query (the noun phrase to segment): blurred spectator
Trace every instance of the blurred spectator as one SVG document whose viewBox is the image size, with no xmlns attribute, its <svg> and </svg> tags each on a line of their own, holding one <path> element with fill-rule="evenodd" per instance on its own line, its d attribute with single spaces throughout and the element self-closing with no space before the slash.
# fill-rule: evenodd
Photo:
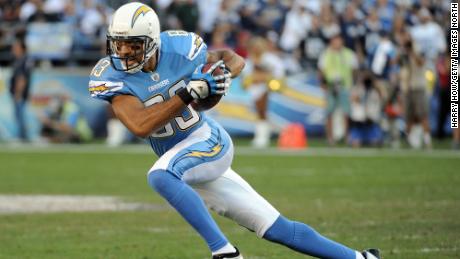
<svg viewBox="0 0 460 259">
<path fill-rule="evenodd" d="M 443 30 L 440 25 L 433 21 L 432 16 L 429 10 L 425 9 L 420 9 L 418 16 L 420 23 L 412 27 L 410 31 L 412 37 L 415 45 L 417 45 L 420 49 L 421 53 L 424 53 L 426 60 L 428 68 L 434 69 L 436 61 L 438 55 L 446 51 L 446 38 Z"/>
<path fill-rule="evenodd" d="M 217 19 L 219 14 L 223 0 L 197 0 L 197 4 L 199 13 L 199 17 L 198 26 L 201 32 L 201 34 L 205 42 L 209 42 Z M 228 1 L 230 0 L 225 0 Z"/>
<path fill-rule="evenodd" d="M 259 2 L 258 7 L 253 14 L 253 18 L 258 27 L 256 33 L 260 35 L 264 35 L 270 31 L 276 31 L 278 38 L 281 33 L 288 8 L 288 7 L 284 5 L 281 1 L 275 0 L 264 0 Z"/>
<path fill-rule="evenodd" d="M 363 47 L 360 40 L 364 36 L 365 28 L 360 21 L 364 15 L 356 8 L 355 3 L 349 2 L 347 6 L 343 15 L 340 20 L 340 26 L 344 40 L 344 44 L 346 47 L 355 51 L 361 64 L 364 57 L 364 52 Z"/>
<path fill-rule="evenodd" d="M 376 10 L 381 24 L 384 31 L 389 33 L 391 30 L 393 26 L 393 18 L 395 15 L 396 11 L 396 7 L 393 1 L 385 0 L 377 0 L 377 5 Z"/>
<path fill-rule="evenodd" d="M 157 7 L 163 10 L 167 8 L 174 0 L 151 0 L 146 2 L 146 4 L 147 4 L 153 8 L 153 7 Z M 119 1 L 123 2 L 115 5 L 110 5 L 114 8 L 117 8 L 128 1 L 125 0 L 119 0 Z"/>
<path fill-rule="evenodd" d="M 30 81 L 30 77 L 33 67 L 33 62 L 28 58 L 27 53 L 27 49 L 24 41 L 22 38 L 18 38 L 12 45 L 12 52 L 14 56 L 14 61 L 12 69 L 12 76 L 10 82 L 10 92 L 12 96 L 14 104 L 15 117 L 19 134 L 19 138 L 23 141 L 27 141 L 28 139 L 25 114 L 26 107 L 29 96 Z"/>
<path fill-rule="evenodd" d="M 43 9 L 47 17 L 49 22 L 57 22 L 62 20 L 63 18 L 65 9 L 67 5 L 71 0 L 45 0 L 43 7 Z"/>
<path fill-rule="evenodd" d="M 386 114 L 384 124 L 388 133 L 390 143 L 392 147 L 399 148 L 400 144 L 399 140 L 400 136 L 398 120 L 400 114 L 399 103 L 399 92 L 396 73 L 397 58 L 396 53 L 396 47 L 389 37 L 389 33 L 385 31 L 381 31 L 379 41 L 369 55 L 369 67 L 372 73 L 375 77 L 375 86 L 382 98 L 384 105 Z"/>
<path fill-rule="evenodd" d="M 251 34 L 249 31 L 244 30 L 238 32 L 236 38 L 236 44 L 234 49 L 236 53 L 246 59 L 248 56 L 248 47 Z"/>
<path fill-rule="evenodd" d="M 213 32 L 210 45 L 209 48 L 211 50 L 215 49 L 230 48 L 227 44 L 227 37 L 230 33 L 227 24 L 218 24 Z"/>
<path fill-rule="evenodd" d="M 222 1 L 218 16 L 216 20 L 214 31 L 219 30 L 225 34 L 225 40 L 227 44 L 235 49 L 238 41 L 238 34 L 242 31 L 239 27 L 240 18 L 238 12 L 238 2 L 234 0 L 228 0 L 226 1 Z"/>
<path fill-rule="evenodd" d="M 437 125 L 437 137 L 442 140 L 445 136 L 445 132 L 444 128 L 451 108 L 450 104 L 450 100 L 451 70 L 450 58 L 448 54 L 444 54 L 444 55 L 440 57 L 436 65 L 437 74 L 438 82 L 438 97 L 439 105 Z"/>
<path fill-rule="evenodd" d="M 310 12 L 316 16 L 320 14 L 321 10 L 321 6 L 324 1 L 320 0 L 309 0 L 307 1 L 302 1 L 302 4 L 304 4 Z"/>
<path fill-rule="evenodd" d="M 79 22 L 78 24 L 78 28 L 80 32 L 89 37 L 95 37 L 97 34 L 101 26 L 104 26 L 103 14 L 99 12 L 93 0 L 83 0 L 83 4 L 82 8 L 78 10 L 78 14 L 77 14 Z"/>
<path fill-rule="evenodd" d="M 348 126 L 347 122 L 349 114 L 349 92 L 355 81 L 356 70 L 358 67 L 358 62 L 355 53 L 351 50 L 343 46 L 343 41 L 339 33 L 331 38 L 328 48 L 321 54 L 318 64 L 319 72 L 321 80 L 321 87 L 325 90 L 326 94 L 327 112 L 326 131 L 328 143 L 332 145 L 335 142 L 333 128 L 333 116 L 336 111 L 344 115 L 339 117 L 343 124 L 343 128 L 346 133 Z"/>
<path fill-rule="evenodd" d="M 267 107 L 269 95 L 269 85 L 271 80 L 282 79 L 285 75 L 285 70 L 283 65 L 283 61 L 272 49 L 273 45 L 265 39 L 261 37 L 254 37 L 249 44 L 249 58 L 246 64 L 244 75 L 245 73 L 244 83 L 248 90 L 255 105 L 258 117 L 258 121 L 255 126 L 255 131 L 252 143 L 253 146 L 258 148 L 267 147 L 269 144 L 271 132 L 270 125 L 267 116 Z"/>
<path fill-rule="evenodd" d="M 387 32 L 382 31 L 380 35 L 379 41 L 371 51 L 369 57 L 369 67 L 372 72 L 376 77 L 376 86 L 382 96 L 384 101 L 387 102 L 392 95 L 395 90 L 396 82 L 395 73 L 395 67 L 397 62 L 396 55 L 396 48 L 394 44 L 391 40 Z"/>
<path fill-rule="evenodd" d="M 406 27 L 404 12 L 402 11 L 394 16 L 392 35 L 391 39 L 395 45 L 396 51 L 396 63 L 394 67 L 395 72 L 393 73 L 396 77 L 392 83 L 395 88 L 393 94 L 388 95 L 390 101 L 385 104 L 385 113 L 388 119 L 384 124 L 383 128 L 388 129 L 390 145 L 395 148 L 399 147 L 402 128 L 401 120 L 403 119 L 404 101 L 402 90 L 404 89 L 408 89 L 408 80 L 402 80 L 401 71 L 404 75 L 404 66 L 407 66 L 407 56 L 405 46 L 410 38 L 409 32 Z M 388 122 L 386 126 L 385 123 Z"/>
<path fill-rule="evenodd" d="M 92 133 L 85 119 L 80 112 L 79 108 L 70 98 L 67 94 L 60 93 L 56 93 L 49 102 L 43 113 L 38 115 L 42 124 L 41 135 L 46 141 L 53 143 L 80 143 L 85 141 L 89 141 L 92 137 Z"/>
<path fill-rule="evenodd" d="M 333 1 L 329 1 L 332 7 L 335 14 L 343 14 L 345 11 L 347 4 L 351 1 L 349 0 L 335 0 Z"/>
<path fill-rule="evenodd" d="M 320 55 L 324 50 L 327 46 L 326 40 L 321 30 L 319 17 L 315 16 L 312 16 L 311 23 L 311 27 L 307 35 L 301 44 L 302 48 L 302 52 L 303 60 L 302 64 L 306 67 L 312 69 L 316 69 Z"/>
<path fill-rule="evenodd" d="M 402 50 L 403 51 L 402 55 L 401 80 L 406 81 L 403 85 L 403 92 L 405 95 L 405 111 L 407 127 L 408 140 L 410 145 L 415 148 L 420 148 L 422 145 L 421 136 L 423 133 L 423 143 L 427 148 L 431 148 L 431 141 L 430 128 L 428 118 L 428 109 L 426 89 L 427 89 L 427 80 L 425 76 L 426 68 L 426 59 L 411 39 L 409 39 Z"/>
<path fill-rule="evenodd" d="M 35 2 L 35 8 L 34 12 L 29 15 L 27 21 L 28 23 L 33 22 L 48 22 L 48 17 L 45 12 L 44 9 L 44 4 L 43 0 L 39 0 Z"/>
<path fill-rule="evenodd" d="M 220 10 L 218 11 L 218 15 L 216 19 L 216 24 L 223 24 L 221 23 L 237 26 L 239 25 L 240 19 L 238 12 L 239 5 L 238 4 L 238 0 L 227 0 L 221 2 Z"/>
<path fill-rule="evenodd" d="M 241 27 L 253 33 L 255 33 L 259 34 L 258 30 L 258 26 L 256 22 L 257 17 L 255 16 L 255 12 L 258 7 L 258 3 L 257 0 L 250 0 L 246 2 L 244 3 L 246 4 L 241 4 L 239 9 L 238 11 L 240 18 L 240 23 Z"/>
<path fill-rule="evenodd" d="M 319 17 L 320 21 L 321 28 L 322 34 L 326 39 L 330 39 L 331 38 L 339 33 L 340 33 L 340 28 L 338 24 L 337 17 L 334 12 L 333 13 L 332 6 L 326 1 L 324 1 L 321 7 L 321 12 Z"/>
<path fill-rule="evenodd" d="M 70 1 L 66 6 L 64 10 L 64 17 L 62 21 L 71 25 L 73 29 L 74 28 L 78 28 L 79 24 L 76 8 L 75 3 L 72 1 Z M 74 41 L 77 41 L 78 38 L 74 38 Z"/>
<path fill-rule="evenodd" d="M 20 15 L 19 13 L 20 19 L 21 21 L 25 22 L 29 20 L 29 18 L 35 14 L 39 8 L 39 7 L 43 5 L 43 4 L 42 0 L 29 0 L 22 4 L 22 5 L 20 9 Z"/>
<path fill-rule="evenodd" d="M 19 17 L 20 11 L 21 1 L 19 0 L 7 0 L 5 1 L 0 1 L 0 11 L 1 19 L 6 22 L 15 22 L 19 21 Z"/>
<path fill-rule="evenodd" d="M 365 31 L 364 36 L 364 45 L 365 55 L 369 55 L 376 46 L 378 44 L 380 37 L 380 33 L 383 29 L 383 27 L 380 20 L 379 19 L 378 14 L 376 9 L 371 9 L 369 14 L 364 22 Z"/>
<path fill-rule="evenodd" d="M 351 98 L 350 124 L 349 141 L 352 147 L 359 147 L 363 145 L 367 145 L 376 146 L 381 144 L 382 140 L 382 133 L 379 124 L 381 119 L 382 99 L 370 72 L 364 72 L 364 76 L 362 82 L 351 88 L 350 94 Z"/>
<path fill-rule="evenodd" d="M 104 55 L 106 50 L 105 46 L 106 28 L 107 21 L 110 20 L 113 10 L 105 5 L 101 4 L 99 0 L 82 0 L 78 5 L 72 1 L 69 2 L 64 9 L 65 15 L 63 22 L 70 25 L 74 28 L 72 37 L 73 39 L 71 57 L 68 61 L 68 65 L 84 65 L 93 64 L 94 61 L 100 58 Z"/>
<path fill-rule="evenodd" d="M 308 31 L 311 25 L 311 15 L 307 11 L 307 6 L 305 5 L 305 1 L 298 0 L 294 2 L 294 3 L 289 11 L 288 11 L 280 39 L 280 46 L 284 51 L 291 52 L 299 47 L 300 44 L 303 39 L 306 38 Z"/>
<path fill-rule="evenodd" d="M 392 35 L 392 39 L 397 46 L 403 46 L 406 36 L 405 34 L 407 34 L 407 30 L 403 13 L 399 13 L 394 17 L 393 28 L 391 34 Z"/>
<path fill-rule="evenodd" d="M 199 13 L 198 6 L 194 0 L 174 0 L 168 7 L 166 10 L 167 16 L 167 25 L 169 29 L 179 29 L 192 32 L 197 32 L 198 26 Z"/>
<path fill-rule="evenodd" d="M 102 5 L 94 3 L 94 0 L 84 0 L 84 8 L 79 16 L 80 21 L 79 28 L 82 34 L 90 40 L 93 40 L 99 37 L 105 29 L 106 22 L 108 14 L 107 15 L 106 10 Z M 104 37 L 105 40 L 105 34 Z"/>
</svg>

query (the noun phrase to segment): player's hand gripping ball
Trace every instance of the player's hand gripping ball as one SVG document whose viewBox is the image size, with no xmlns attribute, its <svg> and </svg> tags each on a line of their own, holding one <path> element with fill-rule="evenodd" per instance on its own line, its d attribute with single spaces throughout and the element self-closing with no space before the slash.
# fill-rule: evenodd
<svg viewBox="0 0 460 259">
<path fill-rule="evenodd" d="M 226 94 L 230 85 L 231 81 L 231 76 L 230 72 L 226 68 L 224 63 L 216 67 L 212 74 L 213 78 L 215 78 L 216 82 L 219 87 L 219 93 L 210 94 L 209 96 L 203 99 L 197 99 L 192 102 L 191 105 L 195 110 L 199 111 L 203 111 L 208 110 L 214 107 L 221 100 L 222 96 Z M 216 63 L 208 63 L 203 65 L 202 69 L 201 69 L 204 74 Z"/>
</svg>

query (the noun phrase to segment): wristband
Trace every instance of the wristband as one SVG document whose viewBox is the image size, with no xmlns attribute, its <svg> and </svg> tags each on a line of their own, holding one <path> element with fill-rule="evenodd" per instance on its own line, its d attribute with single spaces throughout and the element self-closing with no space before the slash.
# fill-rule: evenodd
<svg viewBox="0 0 460 259">
<path fill-rule="evenodd" d="M 190 104 L 194 99 L 192 95 L 190 94 L 186 88 L 181 88 L 181 89 L 177 91 L 176 96 L 177 94 L 186 105 Z"/>
</svg>

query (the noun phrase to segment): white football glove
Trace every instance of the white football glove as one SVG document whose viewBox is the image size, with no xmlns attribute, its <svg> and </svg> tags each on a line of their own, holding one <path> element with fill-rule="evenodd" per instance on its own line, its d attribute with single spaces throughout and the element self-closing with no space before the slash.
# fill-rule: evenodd
<svg viewBox="0 0 460 259">
<path fill-rule="evenodd" d="M 209 96 L 209 87 L 208 83 L 204 80 L 191 80 L 187 86 L 186 88 L 187 90 L 194 99 L 203 99 Z"/>
<path fill-rule="evenodd" d="M 192 75 L 191 80 L 187 86 L 187 91 L 191 94 L 194 99 L 203 99 L 211 95 L 217 94 L 220 95 L 225 95 L 228 91 L 231 81 L 231 73 L 224 64 L 223 60 L 219 60 L 219 61 L 213 64 L 206 72 L 202 72 L 203 65 L 201 65 L 197 68 L 196 72 Z M 218 67 L 224 71 L 224 75 L 213 76 L 212 74 L 217 67 Z"/>
<path fill-rule="evenodd" d="M 217 93 L 216 94 L 226 95 L 227 94 L 231 84 L 232 80 L 231 76 L 232 76 L 231 72 L 230 71 L 223 62 L 221 59 L 222 63 L 219 66 L 219 67 L 224 73 L 223 75 L 215 76 L 214 75 L 214 80 L 216 80 L 217 84 L 216 84 L 219 90 L 215 92 Z"/>
</svg>

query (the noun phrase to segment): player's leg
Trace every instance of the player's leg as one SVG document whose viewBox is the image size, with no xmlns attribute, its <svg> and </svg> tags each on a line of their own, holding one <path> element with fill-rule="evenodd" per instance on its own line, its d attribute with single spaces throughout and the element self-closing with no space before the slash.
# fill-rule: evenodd
<svg viewBox="0 0 460 259">
<path fill-rule="evenodd" d="M 363 258 L 360 252 L 354 250 L 323 236 L 312 228 L 304 223 L 290 220 L 281 215 L 266 232 L 263 237 L 264 239 L 284 245 L 298 252 L 321 258 L 353 259 L 359 259 Z"/>
<path fill-rule="evenodd" d="M 355 123 L 350 127 L 349 140 L 349 142 L 352 147 L 357 148 L 361 146 L 362 144 L 362 134 L 360 126 Z"/>
<path fill-rule="evenodd" d="M 185 172 L 198 165 L 204 162 L 199 155 L 209 155 L 209 159 L 214 160 L 217 165 L 224 165 L 218 161 L 225 161 L 229 167 L 226 157 L 233 156 L 233 150 L 223 146 L 220 142 L 216 141 L 212 138 L 212 134 L 210 127 L 203 127 L 206 129 L 198 129 L 193 137 L 181 142 L 167 152 L 157 161 L 148 174 L 148 181 L 151 187 L 170 203 L 180 214 L 203 238 L 213 253 L 234 252 L 234 247 L 230 244 L 213 219 L 199 195 L 181 178 Z M 211 172 L 205 177 L 218 177 L 219 175 L 212 176 Z M 201 130 L 210 134 L 200 135 Z M 211 142 L 212 147 L 208 147 Z"/>
<path fill-rule="evenodd" d="M 335 143 L 334 139 L 333 126 L 333 115 L 336 109 L 336 99 L 335 95 L 330 92 L 333 90 L 329 90 L 326 92 L 327 108 L 327 112 L 326 110 L 327 115 L 326 122 L 326 132 L 327 140 L 329 145 L 334 145 Z"/>
<path fill-rule="evenodd" d="M 251 187 L 248 183 L 232 170 L 230 168 L 226 173 L 214 181 L 210 182 L 191 185 L 203 198 L 207 205 L 221 215 L 227 217 L 254 232 L 259 236 L 267 240 L 281 244 L 301 253 L 322 258 L 332 258 L 349 259 L 365 258 L 358 252 L 323 236 L 307 225 L 303 223 L 289 220 L 283 216 Z"/>
<path fill-rule="evenodd" d="M 350 91 L 344 88 L 342 88 L 339 93 L 339 107 L 340 107 L 342 111 L 344 132 L 345 139 L 348 134 L 349 130 L 349 126 L 350 110 Z"/>
<path fill-rule="evenodd" d="M 211 251 L 216 251 L 226 245 L 228 241 L 214 221 L 211 217 L 203 202 L 196 192 L 185 183 L 172 174 L 166 171 L 159 170 L 150 172 L 148 178 L 149 184 L 173 207 L 177 210 L 180 214 L 205 240 Z"/>
</svg>

